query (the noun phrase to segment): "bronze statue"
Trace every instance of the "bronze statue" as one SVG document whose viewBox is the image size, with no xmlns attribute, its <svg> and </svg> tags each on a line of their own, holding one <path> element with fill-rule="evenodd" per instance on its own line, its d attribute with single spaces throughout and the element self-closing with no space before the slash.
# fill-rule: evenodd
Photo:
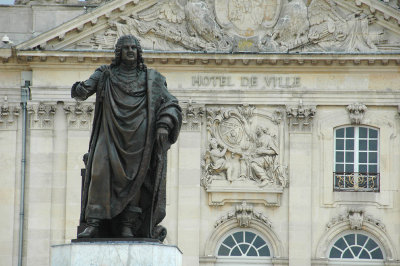
<svg viewBox="0 0 400 266">
<path fill-rule="evenodd" d="M 90 141 L 82 194 L 81 224 L 85 225 L 84 231 L 78 234 L 78 238 L 108 237 L 149 238 L 163 240 L 166 235 L 166 229 L 158 224 L 165 218 L 166 153 L 169 148 L 177 139 L 182 121 L 181 112 L 177 99 L 168 92 L 165 79 L 158 71 L 147 69 L 142 56 L 142 50 L 139 42 L 133 35 L 126 35 L 118 39 L 115 50 L 115 58 L 110 65 L 104 65 L 100 67 L 85 81 L 75 83 L 71 90 L 71 96 L 79 100 L 84 100 L 96 93 L 96 101 L 93 125 Z"/>
</svg>

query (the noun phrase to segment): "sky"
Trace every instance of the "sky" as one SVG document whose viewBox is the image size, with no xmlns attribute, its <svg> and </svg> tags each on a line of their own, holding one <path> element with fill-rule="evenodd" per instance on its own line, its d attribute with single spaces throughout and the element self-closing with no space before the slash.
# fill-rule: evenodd
<svg viewBox="0 0 400 266">
<path fill-rule="evenodd" d="M 14 4 L 14 0 L 0 0 L 0 6 L 1 4 L 6 5 L 13 5 Z"/>
</svg>

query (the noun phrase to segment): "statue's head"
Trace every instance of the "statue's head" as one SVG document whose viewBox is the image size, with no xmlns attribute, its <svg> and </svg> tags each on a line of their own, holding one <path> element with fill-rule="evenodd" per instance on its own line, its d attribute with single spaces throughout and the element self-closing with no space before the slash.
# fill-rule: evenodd
<svg viewBox="0 0 400 266">
<path fill-rule="evenodd" d="M 140 69 L 144 69 L 145 67 L 144 61 L 142 55 L 142 49 L 140 43 L 138 39 L 132 35 L 124 35 L 119 38 L 115 46 L 115 57 L 111 65 L 117 66 L 120 65 L 123 59 L 122 56 L 122 48 L 127 45 L 131 45 L 135 47 L 136 48 L 137 66 Z"/>
</svg>

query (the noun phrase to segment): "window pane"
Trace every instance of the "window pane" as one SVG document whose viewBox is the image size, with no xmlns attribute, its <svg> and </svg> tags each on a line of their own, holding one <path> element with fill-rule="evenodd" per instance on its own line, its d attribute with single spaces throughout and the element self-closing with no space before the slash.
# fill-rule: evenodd
<svg viewBox="0 0 400 266">
<path fill-rule="evenodd" d="M 218 254 L 220 256 L 228 256 L 229 254 L 230 249 L 226 248 L 225 246 L 221 245 L 219 249 Z"/>
<path fill-rule="evenodd" d="M 373 173 L 374 174 L 378 173 L 377 169 L 377 165 L 369 165 L 368 170 L 369 173 Z"/>
<path fill-rule="evenodd" d="M 344 237 L 346 240 L 349 246 L 354 245 L 355 243 L 355 236 L 354 234 L 350 234 L 348 235 L 347 235 Z"/>
<path fill-rule="evenodd" d="M 344 150 L 344 140 L 342 139 L 337 139 L 336 142 L 336 150 Z"/>
<path fill-rule="evenodd" d="M 357 257 L 359 254 L 361 250 L 361 247 L 358 246 L 354 246 L 350 249 L 352 250 L 355 257 Z"/>
<path fill-rule="evenodd" d="M 367 140 L 359 140 L 359 150 L 366 151 L 367 151 Z"/>
<path fill-rule="evenodd" d="M 339 138 L 344 138 L 344 128 L 340 128 L 342 129 L 337 129 L 336 132 L 336 137 Z"/>
<path fill-rule="evenodd" d="M 257 236 L 257 237 L 253 244 L 256 248 L 258 248 L 265 244 L 266 242 L 264 240 Z"/>
<path fill-rule="evenodd" d="M 230 255 L 233 256 L 241 256 L 242 255 L 238 247 L 235 247 L 232 251 Z"/>
<path fill-rule="evenodd" d="M 364 250 L 363 250 L 360 255 L 359 258 L 362 259 L 371 259 L 370 255 Z"/>
<path fill-rule="evenodd" d="M 344 162 L 344 152 L 336 152 L 336 162 Z"/>
<path fill-rule="evenodd" d="M 259 254 L 259 256 L 270 256 L 270 252 L 268 246 L 264 246 L 264 247 L 258 250 Z"/>
<path fill-rule="evenodd" d="M 348 249 L 344 252 L 343 257 L 344 258 L 354 258 L 350 250 L 351 249 Z"/>
<path fill-rule="evenodd" d="M 354 139 L 347 139 L 346 142 L 346 150 L 354 150 Z"/>
<path fill-rule="evenodd" d="M 330 252 L 329 258 L 340 258 L 341 256 L 341 251 L 340 251 L 334 247 L 333 247 Z"/>
<path fill-rule="evenodd" d="M 253 233 L 251 232 L 245 232 L 245 242 L 248 243 L 252 243 L 253 239 L 257 236 Z"/>
<path fill-rule="evenodd" d="M 378 248 L 378 249 L 372 252 L 371 253 L 372 259 L 383 259 L 383 255 L 381 249 Z"/>
<path fill-rule="evenodd" d="M 346 162 L 349 163 L 353 163 L 354 161 L 354 152 L 346 152 Z"/>
<path fill-rule="evenodd" d="M 377 140 L 369 140 L 369 151 L 377 151 Z"/>
<path fill-rule="evenodd" d="M 367 163 L 367 152 L 360 152 L 359 155 L 359 163 Z"/>
<path fill-rule="evenodd" d="M 336 164 L 336 168 L 335 172 L 340 173 L 344 173 L 344 165 L 342 164 Z"/>
<path fill-rule="evenodd" d="M 245 254 L 246 254 L 250 246 L 251 245 L 246 244 L 242 244 L 240 245 L 239 246 L 239 247 L 242 253 Z"/>
<path fill-rule="evenodd" d="M 374 240 L 370 239 L 369 239 L 365 247 L 367 250 L 371 250 L 377 247 L 378 246 Z"/>
<path fill-rule="evenodd" d="M 357 244 L 361 246 L 363 246 L 366 241 L 368 238 L 367 236 L 361 234 L 357 234 Z"/>
<path fill-rule="evenodd" d="M 346 164 L 345 168 L 345 172 L 348 173 L 353 173 L 354 171 L 354 165 L 352 164 Z"/>
<path fill-rule="evenodd" d="M 335 246 L 342 250 L 344 250 L 347 246 L 344 240 L 342 239 L 344 238 L 340 238 L 339 241 L 338 239 L 334 245 Z"/>
<path fill-rule="evenodd" d="M 237 243 L 239 243 L 243 242 L 243 233 L 245 232 L 237 232 L 233 234 L 233 236 L 235 239 Z"/>
<path fill-rule="evenodd" d="M 367 128 L 364 127 L 360 127 L 359 130 L 359 137 L 362 138 L 367 138 Z"/>
<path fill-rule="evenodd" d="M 369 155 L 369 163 L 377 163 L 377 152 L 370 152 Z"/>
<path fill-rule="evenodd" d="M 359 165 L 359 169 L 358 172 L 361 173 L 367 173 L 367 165 L 366 165 L 362 164 L 364 165 Z"/>
<path fill-rule="evenodd" d="M 346 138 L 354 138 L 354 127 L 347 127 L 346 130 Z"/>
<path fill-rule="evenodd" d="M 378 136 L 378 131 L 373 129 L 369 129 L 369 138 L 377 138 Z"/>
<path fill-rule="evenodd" d="M 232 236 L 228 236 L 223 242 L 224 244 L 232 248 L 235 244 L 234 240 L 233 240 Z"/>
<path fill-rule="evenodd" d="M 251 247 L 247 254 L 247 256 L 258 256 L 256 249 L 253 247 Z"/>
</svg>

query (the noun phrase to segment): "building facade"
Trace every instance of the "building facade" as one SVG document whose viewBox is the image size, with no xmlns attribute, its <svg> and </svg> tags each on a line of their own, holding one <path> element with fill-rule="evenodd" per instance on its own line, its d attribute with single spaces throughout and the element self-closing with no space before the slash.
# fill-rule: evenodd
<svg viewBox="0 0 400 266">
<path fill-rule="evenodd" d="M 131 33 L 140 39 L 147 67 L 156 69 L 166 77 L 169 90 L 179 99 L 183 112 L 183 126 L 178 142 L 169 150 L 167 182 L 167 216 L 163 222 L 169 231 L 165 243 L 177 245 L 183 253 L 183 265 L 400 265 L 400 120 L 399 111 L 400 89 L 400 13 L 396 2 L 372 0 L 275 0 L 271 1 L 253 0 L 115 0 L 104 2 L 19 2 L 14 6 L 0 6 L 0 36 L 4 39 L 0 51 L 0 150 L 1 188 L 0 265 L 17 265 L 20 252 L 24 265 L 50 265 L 51 245 L 67 243 L 76 236 L 80 207 L 82 157 L 87 151 L 94 110 L 94 97 L 79 103 L 69 96 L 73 82 L 86 80 L 98 66 L 112 63 L 114 45 L 119 36 Z M 25 128 L 21 93 L 29 87 L 31 96 L 27 101 L 27 124 Z M 24 191 L 24 212 L 21 216 L 21 191 Z M 23 219 L 22 246 L 19 227 Z M 26 128 L 26 144 L 22 136 Z M 26 161 L 22 156 L 26 146 Z"/>
</svg>

